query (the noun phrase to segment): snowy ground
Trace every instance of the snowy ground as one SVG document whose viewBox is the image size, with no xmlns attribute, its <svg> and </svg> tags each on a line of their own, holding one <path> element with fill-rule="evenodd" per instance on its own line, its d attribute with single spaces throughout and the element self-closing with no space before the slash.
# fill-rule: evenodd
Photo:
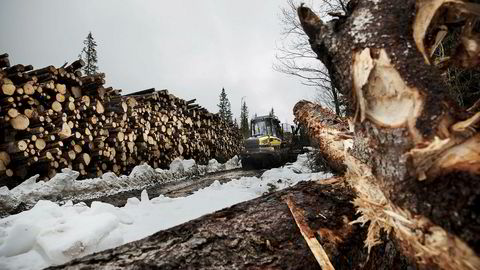
<svg viewBox="0 0 480 270">
<path fill-rule="evenodd" d="M 32 209 L 0 220 L 0 269 L 40 269 L 51 265 L 64 263 L 72 259 L 146 237 L 157 231 L 166 229 L 204 215 L 238 203 L 258 197 L 267 192 L 292 186 L 301 181 L 316 180 L 332 176 L 324 173 L 312 173 L 307 164 L 307 154 L 299 156 L 297 162 L 282 167 L 269 170 L 263 173 L 262 177 L 244 177 L 222 184 L 217 181 L 205 188 L 199 190 L 189 196 L 176 198 L 169 198 L 162 195 L 158 197 L 149 199 L 147 193 L 143 192 L 140 199 L 136 198 L 128 199 L 125 206 L 119 208 L 112 205 L 100 202 L 95 202 L 89 207 L 82 203 L 77 204 L 67 203 L 61 206 L 51 201 L 41 200 Z"/>
<path fill-rule="evenodd" d="M 218 163 L 215 159 L 211 159 L 207 165 L 197 165 L 194 160 L 183 160 L 177 159 L 171 162 L 169 170 L 154 169 L 148 165 L 142 165 L 136 166 L 128 176 L 124 175 L 117 177 L 113 172 L 106 173 L 100 178 L 77 180 L 79 173 L 69 169 L 64 169 L 47 182 L 41 181 L 37 181 L 38 175 L 31 177 L 10 191 L 6 186 L 0 187 L 0 216 L 4 216 L 14 210 L 22 203 L 28 208 L 41 200 L 61 201 L 74 200 L 78 201 L 83 200 L 92 199 L 129 190 L 140 190 L 152 185 L 174 181 L 178 181 L 190 176 L 233 169 L 241 167 L 240 160 L 236 156 L 223 164 Z"/>
</svg>

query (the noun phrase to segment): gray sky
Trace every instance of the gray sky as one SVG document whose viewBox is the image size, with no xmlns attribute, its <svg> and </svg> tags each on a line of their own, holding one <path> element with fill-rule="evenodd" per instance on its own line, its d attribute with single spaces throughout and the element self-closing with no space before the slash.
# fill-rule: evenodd
<svg viewBox="0 0 480 270">
<path fill-rule="evenodd" d="M 70 62 L 76 59 L 83 46 L 86 35 L 91 31 L 98 45 L 97 50 L 100 71 L 106 72 L 107 86 L 123 89 L 123 94 L 152 87 L 159 89 L 168 89 L 172 93 L 184 99 L 196 98 L 198 103 L 213 112 L 217 112 L 218 97 L 223 86 L 226 90 L 235 117 L 239 118 L 241 98 L 245 95 L 250 114 L 267 114 L 272 106 L 282 122 L 293 122 L 292 108 L 299 99 L 313 99 L 314 90 L 301 84 L 299 80 L 272 70 L 275 52 L 275 44 L 280 41 L 280 25 L 279 20 L 280 8 L 285 1 L 274 0 L 248 1 L 179 0 L 175 1 L 151 0 L 96 0 L 71 1 L 63 0 L 0 0 L 0 53 L 8 52 L 12 64 L 32 64 L 36 69 L 52 64 L 58 67 L 66 61 Z"/>
</svg>

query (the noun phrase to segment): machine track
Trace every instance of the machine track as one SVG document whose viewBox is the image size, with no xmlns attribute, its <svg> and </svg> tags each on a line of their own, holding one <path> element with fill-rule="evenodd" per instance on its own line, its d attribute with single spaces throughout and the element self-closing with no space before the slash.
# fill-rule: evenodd
<svg viewBox="0 0 480 270">
<path fill-rule="evenodd" d="M 259 177 L 266 170 L 255 170 L 235 169 L 226 171 L 212 173 L 200 176 L 196 176 L 182 180 L 165 183 L 160 183 L 156 185 L 146 188 L 148 194 L 150 198 L 156 197 L 162 195 L 169 197 L 180 197 L 187 196 L 198 190 L 210 185 L 217 180 L 222 184 L 241 177 L 252 177 L 254 176 Z M 130 190 L 115 194 L 87 200 L 80 200 L 88 205 L 89 205 L 94 201 L 99 201 L 111 204 L 118 207 L 124 206 L 128 198 L 135 197 L 139 198 L 143 189 L 136 190 Z M 73 200 L 75 203 L 81 202 Z"/>
</svg>

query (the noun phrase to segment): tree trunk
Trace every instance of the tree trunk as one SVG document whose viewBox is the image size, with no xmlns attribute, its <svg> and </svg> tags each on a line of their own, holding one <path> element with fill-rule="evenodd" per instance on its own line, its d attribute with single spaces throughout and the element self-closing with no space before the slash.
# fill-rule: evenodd
<svg viewBox="0 0 480 270">
<path fill-rule="evenodd" d="M 303 27 L 310 39 L 311 47 L 328 69 L 334 86 L 350 100 L 351 134 L 345 128 L 349 126 L 344 118 L 336 121 L 344 123 L 341 128 L 326 122 L 322 117 L 332 117 L 316 106 L 305 102 L 299 103 L 295 109 L 296 118 L 308 126 L 311 133 L 323 146 L 330 162 L 346 164 L 348 175 L 367 179 L 366 185 L 378 192 L 384 207 L 355 205 L 362 211 L 365 221 L 383 225 L 388 232 L 391 228 L 407 254 L 421 263 L 442 268 L 475 269 L 480 268 L 480 224 L 478 204 L 480 191 L 480 135 L 476 126 L 480 119 L 480 113 L 468 112 L 459 108 L 451 101 L 439 70 L 431 64 L 425 48 L 424 37 L 431 18 L 444 1 L 438 0 L 409 0 L 400 2 L 393 0 L 374 0 L 370 1 L 350 1 L 347 15 L 325 24 L 307 7 L 299 7 L 298 13 Z M 343 158 L 340 148 L 330 145 L 332 141 L 343 146 L 353 145 Z M 382 221 L 383 212 L 395 217 L 392 224 Z M 362 199 L 362 186 L 349 180 Z M 455 9 L 457 4 L 464 12 L 466 8 L 461 2 L 447 8 Z M 374 245 L 375 239 L 370 237 L 368 246 Z M 365 212 L 374 211 L 370 216 Z"/>
<path fill-rule="evenodd" d="M 287 196 L 295 203 L 296 207 L 303 210 L 308 225 L 317 235 L 335 269 L 384 269 L 405 269 L 411 264 L 397 251 L 393 242 L 384 237 L 385 242 L 373 249 L 367 261 L 367 251 L 363 247 L 363 239 L 367 233 L 366 227 L 348 224 L 356 218 L 354 208 L 351 202 L 354 197 L 351 189 L 344 187 L 339 179 L 330 179 L 338 183 L 332 185 L 310 182 L 305 182 L 286 190 L 265 195 L 257 199 L 251 200 L 152 235 L 144 239 L 82 258 L 59 267 L 63 269 L 141 269 L 150 268 L 173 269 L 202 269 L 206 268 L 225 269 L 247 268 L 252 269 L 320 269 L 299 230 L 285 201 Z"/>
</svg>

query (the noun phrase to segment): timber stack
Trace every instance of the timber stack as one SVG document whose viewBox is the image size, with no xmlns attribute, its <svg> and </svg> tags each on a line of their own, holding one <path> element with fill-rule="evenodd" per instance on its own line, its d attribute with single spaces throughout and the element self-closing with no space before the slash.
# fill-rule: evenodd
<svg viewBox="0 0 480 270">
<path fill-rule="evenodd" d="M 29 65 L 10 65 L 8 54 L 1 54 L 0 60 L 0 186 L 14 186 L 32 175 L 40 174 L 42 178 L 50 178 L 63 168 L 70 168 L 79 171 L 82 178 L 97 177 L 108 171 L 112 171 L 117 174 L 128 173 L 133 167 L 145 162 L 155 168 L 165 168 L 176 157 L 193 158 L 199 163 L 205 163 L 212 158 L 223 161 L 239 152 L 241 139 L 237 130 L 229 123 L 222 121 L 218 115 L 210 113 L 192 100 L 187 101 L 176 97 L 165 90 L 157 91 L 153 88 L 121 96 L 121 90 L 105 86 L 105 73 L 83 76 L 80 69 L 85 63 L 80 59 L 67 66 L 56 68 L 52 66 L 36 69 Z"/>
</svg>

